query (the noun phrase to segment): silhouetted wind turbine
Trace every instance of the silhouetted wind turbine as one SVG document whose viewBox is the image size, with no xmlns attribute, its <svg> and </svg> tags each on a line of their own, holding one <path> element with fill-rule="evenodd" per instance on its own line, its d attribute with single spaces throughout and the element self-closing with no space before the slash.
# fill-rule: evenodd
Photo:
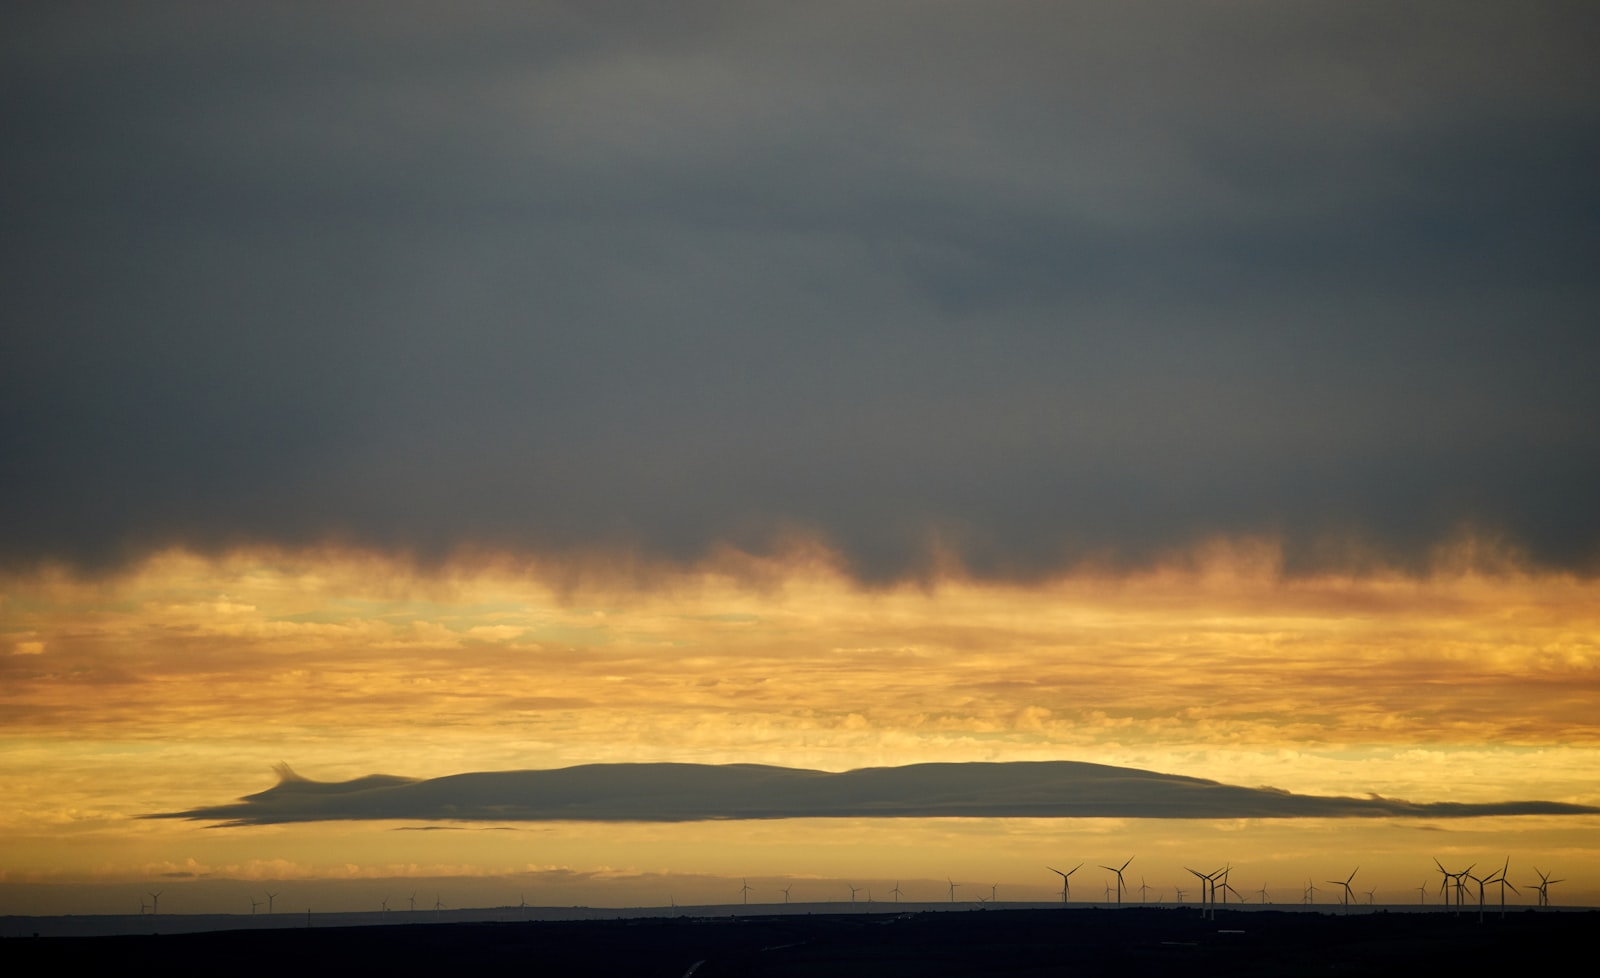
<svg viewBox="0 0 1600 978">
<path fill-rule="evenodd" d="M 1141 903 L 1147 902 L 1148 886 L 1145 879 L 1141 874 L 1141 884 L 1140 888 L 1141 894 Z"/>
<path fill-rule="evenodd" d="M 853 906 L 856 902 L 856 895 L 860 890 L 861 888 L 847 883 L 848 888 L 851 890 L 851 903 Z"/>
<path fill-rule="evenodd" d="M 1122 901 L 1122 894 L 1124 889 L 1125 883 L 1123 875 L 1123 870 L 1136 858 L 1131 856 L 1121 867 L 1114 868 L 1103 864 L 1102 867 L 1115 873 L 1117 882 L 1116 891 L 1116 902 L 1120 905 Z"/>
<path fill-rule="evenodd" d="M 990 902 L 997 902 L 997 891 L 998 883 L 991 884 Z"/>
<path fill-rule="evenodd" d="M 955 903 L 955 890 L 962 884 L 955 884 L 951 879 L 947 877 L 947 882 L 949 885 L 949 899 L 951 903 Z"/>
<path fill-rule="evenodd" d="M 793 883 L 782 889 L 782 891 L 785 897 L 785 904 L 790 904 L 790 892 L 792 889 Z"/>
<path fill-rule="evenodd" d="M 1083 864 L 1081 862 L 1071 870 L 1066 872 L 1061 871 L 1047 866 L 1047 869 L 1061 876 L 1063 881 L 1063 901 L 1064 905 L 1069 902 L 1070 884 L 1070 876 L 1080 869 Z"/>
<path fill-rule="evenodd" d="M 1544 907 L 1549 907 L 1548 886 L 1566 881 L 1562 879 L 1550 879 L 1548 874 L 1534 867 L 1536 873 L 1540 878 L 1540 882 L 1536 884 L 1526 884 L 1534 887 L 1538 892 L 1537 906 Z"/>
<path fill-rule="evenodd" d="M 1314 900 L 1317 889 L 1312 881 L 1308 878 L 1305 903 L 1310 905 L 1314 905 Z"/>
<path fill-rule="evenodd" d="M 266 892 L 264 895 L 268 896 L 269 915 L 273 913 L 274 900 L 277 894 L 270 892 Z"/>
<path fill-rule="evenodd" d="M 1509 858 L 1508 856 L 1502 869 L 1494 881 L 1499 883 L 1500 887 L 1500 906 L 1502 918 L 1505 914 L 1505 890 L 1508 886 L 1515 892 L 1520 893 L 1514 885 L 1510 884 L 1507 875 L 1509 868 Z"/>
<path fill-rule="evenodd" d="M 409 908 L 411 912 L 415 912 L 415 902 L 416 892 L 414 891 L 408 899 L 409 901 Z"/>
<path fill-rule="evenodd" d="M 744 906 L 748 904 L 748 895 L 752 888 L 748 884 L 746 877 L 742 882 L 741 892 Z"/>
<path fill-rule="evenodd" d="M 894 888 L 890 891 L 894 898 L 894 902 L 898 903 L 902 894 L 898 879 Z"/>
<path fill-rule="evenodd" d="M 1367 905 L 1372 906 L 1374 902 L 1375 894 L 1375 887 L 1365 892 L 1368 897 Z"/>
<path fill-rule="evenodd" d="M 1435 864 L 1442 876 L 1440 890 L 1441 895 L 1445 906 L 1449 906 L 1450 902 L 1450 895 L 1449 888 L 1453 874 L 1444 868 L 1436 857 L 1434 859 Z"/>
<path fill-rule="evenodd" d="M 1492 876 L 1489 880 L 1481 879 L 1468 873 L 1468 877 L 1478 884 L 1478 891 L 1479 921 L 1482 922 L 1484 914 L 1484 906 L 1485 896 L 1484 894 L 1485 884 L 1493 879 Z"/>
<path fill-rule="evenodd" d="M 1185 891 L 1180 887 L 1175 887 L 1175 891 L 1176 901 L 1179 905 L 1183 905 L 1184 895 Z"/>
<path fill-rule="evenodd" d="M 251 910 L 251 914 L 254 915 L 259 907 L 259 901 L 257 901 L 253 898 L 250 899 Z"/>
<path fill-rule="evenodd" d="M 159 915 L 159 897 L 163 891 L 160 891 L 146 894 L 150 896 L 152 901 L 151 910 L 152 915 Z"/>
<path fill-rule="evenodd" d="M 1200 905 L 1202 912 L 1202 917 L 1205 917 L 1209 885 L 1212 877 L 1188 867 L 1184 868 L 1196 877 L 1200 885 Z"/>
<path fill-rule="evenodd" d="M 1347 907 L 1353 900 L 1353 893 L 1350 884 L 1354 876 L 1360 870 L 1358 866 L 1345 881 L 1327 881 L 1343 888 L 1342 904 Z"/>
<path fill-rule="evenodd" d="M 1264 883 L 1258 892 L 1262 904 L 1267 904 L 1269 901 L 1268 889 Z"/>
</svg>

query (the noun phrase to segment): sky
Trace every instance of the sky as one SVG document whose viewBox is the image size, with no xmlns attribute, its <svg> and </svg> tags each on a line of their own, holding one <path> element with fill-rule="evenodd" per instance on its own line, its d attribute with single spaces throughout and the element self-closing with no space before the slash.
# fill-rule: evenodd
<svg viewBox="0 0 1600 978">
<path fill-rule="evenodd" d="M 1600 903 L 1600 691 L 1600 278 L 1600 12 L 1578 3 L 918 3 L 348 3 L 334 9 L 185 3 L 28 5 L 0 46 L 0 645 L 0 913 L 127 912 L 163 886 L 162 910 L 244 912 L 271 887 L 319 909 L 366 909 L 423 889 L 454 905 L 734 903 L 748 878 L 764 899 L 838 900 L 850 883 L 941 898 L 951 878 L 1031 900 L 1060 892 L 1046 865 L 1133 863 L 1170 894 L 1189 864 L 1228 862 L 1283 903 L 1355 866 L 1380 898 L 1415 900 L 1438 860 L 1560 876 L 1551 901 Z M 610 791 L 656 765 L 771 765 L 900 785 L 891 816 L 844 792 L 839 810 L 662 820 L 657 795 L 633 796 L 626 819 L 547 817 L 456 820 L 423 805 L 281 819 L 174 818 L 382 774 L 411 786 L 545 783 L 497 775 L 592 765 Z M 1105 815 L 1021 816 L 1001 805 L 941 817 L 929 791 L 969 795 L 977 761 L 1016 777 L 1050 761 L 1129 768 Z M 1302 800 L 1294 817 L 1178 803 L 1158 819 L 1123 787 L 1175 778 Z"/>
</svg>

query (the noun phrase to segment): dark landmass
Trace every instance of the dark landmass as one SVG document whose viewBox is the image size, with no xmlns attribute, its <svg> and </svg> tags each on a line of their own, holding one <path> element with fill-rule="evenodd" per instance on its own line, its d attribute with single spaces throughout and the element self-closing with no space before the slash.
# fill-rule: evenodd
<svg viewBox="0 0 1600 978">
<path fill-rule="evenodd" d="M 1385 975 L 1521 973 L 1531 961 L 1575 961 L 1592 943 L 1600 917 L 1595 911 L 1545 912 L 1526 910 L 1485 918 L 1441 912 L 1312 913 L 1289 911 L 1218 912 L 1216 921 L 1202 919 L 1198 910 L 1129 908 L 926 912 L 899 914 L 835 914 L 455 924 L 421 924 L 89 938 L 17 938 L 0 941 L 0 958 L 14 974 L 123 973 L 270 975 L 348 968 L 383 974 L 548 974 L 602 976 L 808 976 L 892 978 L 959 976 L 1159 976 L 1224 974 L 1234 978 L 1268 975 L 1342 974 Z"/>
<path fill-rule="evenodd" d="M 214 821 L 234 825 L 330 820 L 589 821 L 676 821 L 818 817 L 1118 817 L 1151 818 L 1453 817 L 1600 813 L 1600 808 L 1546 801 L 1514 801 L 1476 804 L 1412 802 L 1373 795 L 1363 798 L 1300 795 L 1269 787 L 1247 788 L 1199 778 L 1081 762 L 933 763 L 832 772 L 751 764 L 715 765 L 667 763 L 584 765 L 559 769 L 467 773 L 425 780 L 378 774 L 339 783 L 308 780 L 279 764 L 279 784 L 234 803 L 144 816 Z"/>
</svg>

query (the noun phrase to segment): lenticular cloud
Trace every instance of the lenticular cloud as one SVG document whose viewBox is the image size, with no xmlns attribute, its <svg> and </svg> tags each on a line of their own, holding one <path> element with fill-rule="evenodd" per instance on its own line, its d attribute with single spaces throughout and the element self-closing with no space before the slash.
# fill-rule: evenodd
<svg viewBox="0 0 1600 978">
<path fill-rule="evenodd" d="M 280 764 L 278 785 L 229 804 L 144 816 L 213 821 L 233 825 L 340 820 L 508 821 L 699 821 L 703 820 L 848 817 L 1175 818 L 1452 817 L 1600 813 L 1598 808 L 1547 801 L 1513 801 L 1477 804 L 1410 802 L 1371 795 L 1365 798 L 1301 795 L 1270 788 L 1246 788 L 1205 779 L 1079 762 L 1039 762 L 926 764 L 832 772 L 751 764 L 713 765 L 663 763 L 585 765 L 560 769 L 468 773 L 423 780 L 379 774 L 339 783 L 307 780 Z"/>
</svg>

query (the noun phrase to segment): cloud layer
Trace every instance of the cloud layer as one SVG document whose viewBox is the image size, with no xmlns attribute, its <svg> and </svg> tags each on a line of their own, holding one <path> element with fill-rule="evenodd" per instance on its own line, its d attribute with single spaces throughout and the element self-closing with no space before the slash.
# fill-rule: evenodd
<svg viewBox="0 0 1600 978">
<path fill-rule="evenodd" d="M 1349 562 L 1351 539 L 1389 560 L 1414 561 L 1463 525 L 1502 534 L 1546 564 L 1591 567 L 1600 539 L 1596 304 L 1600 10 L 1572 4 L 1153 4 L 675 4 L 669 17 L 632 3 L 284 8 L 30 9 L 0 41 L 0 86 L 11 150 L 1 159 L 0 561 L 62 558 L 95 567 L 159 546 L 344 541 L 431 556 L 466 547 L 564 552 L 614 546 L 689 561 L 722 544 L 766 552 L 798 533 L 823 538 L 868 578 L 915 574 L 952 555 L 984 575 L 1029 575 L 1085 557 L 1141 561 L 1220 533 L 1281 535 L 1294 567 Z"/>
<path fill-rule="evenodd" d="M 308 781 L 281 764 L 279 785 L 233 804 L 145 816 L 218 821 L 234 825 L 337 820 L 565 821 L 691 821 L 724 819 L 960 817 L 1061 818 L 1111 817 L 1134 818 L 1455 817 L 1600 813 L 1594 807 L 1539 801 L 1513 801 L 1487 804 L 1415 803 L 1372 796 L 1365 799 L 1300 795 L 1269 788 L 1246 788 L 1195 778 L 1076 761 L 907 765 L 836 773 L 762 765 L 630 764 L 586 765 L 555 770 L 469 773 L 424 780 L 378 775 L 337 783 Z"/>
</svg>

